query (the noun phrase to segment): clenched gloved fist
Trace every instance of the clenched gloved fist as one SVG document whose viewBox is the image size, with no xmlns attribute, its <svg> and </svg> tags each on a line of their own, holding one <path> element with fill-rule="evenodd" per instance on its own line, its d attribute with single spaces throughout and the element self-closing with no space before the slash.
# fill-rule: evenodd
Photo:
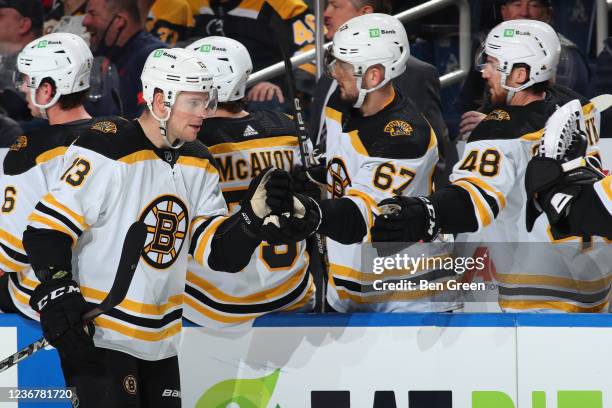
<svg viewBox="0 0 612 408">
<path fill-rule="evenodd" d="M 314 199 L 302 194 L 296 193 L 293 198 L 293 210 L 291 214 L 271 215 L 265 218 L 262 228 L 263 239 L 272 245 L 278 245 L 298 242 L 304 240 L 316 232 L 321 222 L 322 215 L 320 207 Z"/>
<path fill-rule="evenodd" d="M 86 332 L 82 319 L 83 314 L 90 309 L 80 291 L 78 284 L 68 276 L 63 278 L 46 280 L 37 286 L 30 298 L 30 306 L 40 314 L 40 321 L 44 337 L 61 352 L 67 354 L 91 351 L 95 347 L 92 338 L 94 328 L 93 324 L 88 324 L 88 332 Z"/>
<path fill-rule="evenodd" d="M 371 229 L 371 237 L 373 242 L 415 242 L 422 241 L 429 242 L 435 239 L 439 233 L 440 228 L 436 219 L 435 210 L 433 205 L 427 197 L 413 197 L 397 196 L 382 201 L 378 204 L 382 212 L 376 219 L 374 225 Z"/>
<path fill-rule="evenodd" d="M 249 235 L 253 237 L 261 238 L 261 228 L 264 218 L 271 214 L 291 214 L 293 206 L 293 197 L 291 193 L 291 177 L 286 171 L 272 168 L 266 168 L 257 177 L 252 180 L 245 196 L 240 205 L 239 218 L 245 232 Z"/>
</svg>

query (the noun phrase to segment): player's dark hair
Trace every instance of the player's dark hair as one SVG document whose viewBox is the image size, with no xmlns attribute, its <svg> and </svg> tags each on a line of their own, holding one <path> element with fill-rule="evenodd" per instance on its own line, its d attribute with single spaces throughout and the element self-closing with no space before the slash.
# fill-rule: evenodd
<svg viewBox="0 0 612 408">
<path fill-rule="evenodd" d="M 141 17 L 138 2 L 138 0 L 106 0 L 106 4 L 112 8 L 117 11 L 125 11 L 126 13 L 132 21 L 141 24 Z"/>
<path fill-rule="evenodd" d="M 366 6 L 371 6 L 374 13 L 378 13 L 391 14 L 392 10 L 392 0 L 350 0 L 353 5 L 356 9 Z"/>
<path fill-rule="evenodd" d="M 68 110 L 79 107 L 84 104 L 87 98 L 89 91 L 89 87 L 87 89 L 77 92 L 70 94 L 65 95 L 61 95 L 58 101 L 59 105 L 62 110 Z M 50 78 L 44 78 L 40 83 L 48 83 L 52 88 L 52 96 L 54 96 L 57 88 L 54 81 Z"/>
<path fill-rule="evenodd" d="M 241 99 L 235 101 L 223 102 L 218 103 L 218 108 L 220 108 L 228 112 L 233 114 L 238 113 L 244 110 L 246 110 L 248 103 L 248 102 L 245 97 Z"/>
</svg>

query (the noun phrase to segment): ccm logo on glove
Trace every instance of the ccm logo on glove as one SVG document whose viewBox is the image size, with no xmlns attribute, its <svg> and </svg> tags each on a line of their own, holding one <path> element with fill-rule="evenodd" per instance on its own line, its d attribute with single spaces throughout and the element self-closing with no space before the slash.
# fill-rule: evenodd
<svg viewBox="0 0 612 408">
<path fill-rule="evenodd" d="M 43 297 L 37 304 L 38 310 L 42 311 L 47 304 L 49 300 L 54 300 L 59 298 L 65 295 L 73 293 L 80 293 L 79 287 L 73 285 L 69 285 L 64 287 L 60 287 L 52 291 L 48 294 Z"/>
</svg>

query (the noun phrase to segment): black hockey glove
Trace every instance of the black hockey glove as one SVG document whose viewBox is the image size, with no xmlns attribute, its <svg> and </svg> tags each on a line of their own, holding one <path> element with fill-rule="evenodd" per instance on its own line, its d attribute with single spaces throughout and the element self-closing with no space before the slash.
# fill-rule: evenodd
<svg viewBox="0 0 612 408">
<path fill-rule="evenodd" d="M 286 214 L 278 216 L 272 215 L 266 218 L 263 225 L 262 230 L 263 239 L 272 245 L 277 245 L 293 243 L 304 240 L 316 232 L 321 222 L 321 209 L 315 200 L 305 195 L 297 193 L 294 197 L 293 202 L 294 209 L 293 214 L 289 216 Z"/>
<path fill-rule="evenodd" d="M 603 174 L 588 164 L 572 168 L 571 163 L 566 163 L 564 168 L 564 164 L 557 160 L 545 157 L 534 157 L 528 164 L 525 176 L 525 186 L 527 194 L 526 229 L 531 232 L 536 219 L 544 212 L 554 230 L 561 232 L 570 229 L 565 218 L 569 212 L 572 203 L 580 194 L 584 185 L 593 183 L 603 178 Z M 576 159 L 580 162 L 584 159 Z"/>
<path fill-rule="evenodd" d="M 272 168 L 266 168 L 258 176 L 251 181 L 247 192 L 240 204 L 239 218 L 243 229 L 249 236 L 261 239 L 261 228 L 264 218 L 271 214 L 275 214 L 292 213 L 291 179 L 290 175 L 286 171 Z"/>
<path fill-rule="evenodd" d="M 291 172 L 293 189 L 294 191 L 308 196 L 318 201 L 321 199 L 321 190 L 326 188 L 326 183 L 327 171 L 325 159 L 323 156 L 315 153 L 315 165 L 308 168 L 307 169 L 300 165 L 296 166 Z"/>
<path fill-rule="evenodd" d="M 381 215 L 376 218 L 374 225 L 371 229 L 371 236 L 372 242 L 410 242 L 410 243 L 422 241 L 429 242 L 435 239 L 439 233 L 440 229 L 436 216 L 434 207 L 430 200 L 426 197 L 413 197 L 397 196 L 382 201 L 378 204 L 382 211 Z"/>
<path fill-rule="evenodd" d="M 88 332 L 86 332 L 82 319 L 83 314 L 91 309 L 84 299 L 76 282 L 68 276 L 62 278 L 46 280 L 37 286 L 30 298 L 30 306 L 40 314 L 40 321 L 44 337 L 63 354 L 67 355 L 90 351 L 95 347 L 92 338 L 94 331 L 93 323 L 88 324 Z"/>
</svg>

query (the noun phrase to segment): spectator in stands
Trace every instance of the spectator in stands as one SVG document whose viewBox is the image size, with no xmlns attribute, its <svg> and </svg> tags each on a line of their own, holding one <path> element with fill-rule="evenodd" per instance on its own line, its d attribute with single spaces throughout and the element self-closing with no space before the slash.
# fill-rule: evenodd
<svg viewBox="0 0 612 408">
<path fill-rule="evenodd" d="M 23 96 L 14 89 L 12 81 L 13 73 L 16 69 L 16 63 L 17 55 L 26 44 L 41 36 L 43 24 L 43 8 L 41 0 L 0 0 L 0 53 L 1 57 L 0 68 L 0 107 L 5 110 L 8 116 L 18 121 L 26 121 L 32 118 Z"/>
<path fill-rule="evenodd" d="M 437 167 L 435 181 L 437 186 L 448 184 L 448 176 L 457 158 L 456 146 L 448 140 L 448 131 L 441 113 L 441 107 L 439 73 L 435 67 L 414 57 L 410 56 L 406 64 L 406 71 L 393 81 L 404 95 L 416 102 L 436 133 L 441 147 L 441 154 L 439 166 Z M 390 14 L 392 1 L 388 0 L 329 0 L 324 13 L 324 22 L 326 29 L 326 40 L 331 40 L 339 27 L 351 18 L 368 13 L 383 13 Z M 313 143 L 319 144 L 325 136 L 324 121 L 321 120 L 328 98 L 336 88 L 336 82 L 328 76 L 321 76 L 317 84 L 311 110 L 311 117 L 310 126 Z"/>
<path fill-rule="evenodd" d="M 456 102 L 456 106 L 459 112 L 463 113 L 460 124 L 460 135 L 467 135 L 485 116 L 484 111 L 488 111 L 489 100 L 485 90 L 485 82 L 476 70 L 471 69 Z M 562 47 L 555 82 L 560 85 L 567 87 L 583 95 L 587 94 L 590 73 L 586 59 L 575 44 L 561 34 L 557 33 Z M 503 21 L 519 19 L 528 19 L 537 20 L 551 24 L 553 15 L 552 0 L 501 0 L 500 14 Z M 485 32 L 480 37 L 484 38 Z"/>
<path fill-rule="evenodd" d="M 612 94 L 612 37 L 608 37 L 604 42 L 604 48 L 598 56 L 596 62 L 591 80 L 589 84 L 588 97 L 592 97 L 603 94 Z M 612 130 L 611 126 L 612 122 L 612 109 L 608 109 L 601 113 L 601 121 L 600 136 L 603 138 L 612 138 Z"/>
<path fill-rule="evenodd" d="M 252 57 L 254 72 L 278 62 L 282 60 L 278 42 L 282 41 L 286 43 L 291 53 L 299 51 L 305 51 L 314 47 L 314 17 L 303 0 L 266 0 L 285 21 L 293 27 L 293 36 L 285 37 L 280 34 L 272 35 L 267 27 L 263 27 L 256 22 L 258 14 L 265 0 L 201 0 L 200 15 L 196 15 L 196 28 L 194 33 L 196 37 L 215 36 L 224 36 L 237 40 L 245 46 Z M 282 76 L 276 83 L 266 81 L 260 82 L 248 90 L 247 99 L 252 102 L 276 101 L 284 103 Z M 312 94 L 314 86 L 314 74 L 315 68 L 313 64 L 303 64 L 295 73 L 298 91 Z M 260 105 L 256 109 L 267 107 Z"/>
<path fill-rule="evenodd" d="M 174 46 L 178 42 L 183 42 L 189 39 L 195 23 L 190 4 L 187 0 L 156 0 L 153 4 L 147 17 L 147 30 L 160 39 L 169 45 Z"/>
<path fill-rule="evenodd" d="M 142 69 L 148 55 L 154 50 L 160 48 L 166 48 L 166 44 L 145 31 L 144 24 L 139 8 L 139 0 L 88 0 L 83 25 L 91 35 L 90 44 L 94 56 L 105 56 L 107 61 L 115 66 L 119 81 L 118 88 L 124 116 L 128 118 L 138 117 L 144 106 L 140 77 Z M 108 67 L 103 65 L 102 68 L 105 72 Z"/>
</svg>

